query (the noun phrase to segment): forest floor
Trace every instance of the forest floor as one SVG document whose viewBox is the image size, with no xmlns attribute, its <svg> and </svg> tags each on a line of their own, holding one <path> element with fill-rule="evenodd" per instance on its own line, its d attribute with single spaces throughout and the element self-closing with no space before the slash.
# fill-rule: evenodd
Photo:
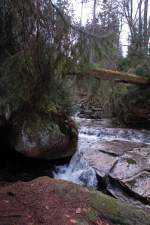
<svg viewBox="0 0 150 225">
<path fill-rule="evenodd" d="M 65 188 L 63 191 L 60 186 L 60 182 L 54 181 L 44 177 L 37 180 L 34 180 L 30 182 L 3 183 L 0 183 L 0 225 L 42 225 L 40 224 L 49 225 L 66 225 L 77 224 L 88 225 L 92 224 L 99 225 L 114 225 L 108 220 L 103 218 L 96 215 L 92 214 L 88 217 L 86 215 L 90 213 L 91 209 L 88 203 L 88 194 L 82 192 L 75 196 L 69 193 L 65 193 Z"/>
</svg>

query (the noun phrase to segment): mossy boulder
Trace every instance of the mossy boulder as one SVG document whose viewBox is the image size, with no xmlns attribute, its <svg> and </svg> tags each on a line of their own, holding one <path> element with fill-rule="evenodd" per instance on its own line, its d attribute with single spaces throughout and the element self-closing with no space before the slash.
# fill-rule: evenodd
<svg viewBox="0 0 150 225">
<path fill-rule="evenodd" d="M 58 159 L 66 157 L 69 157 L 73 155 L 76 149 L 78 134 L 78 132 L 75 124 L 73 120 L 68 117 L 65 113 L 51 113 L 51 116 L 46 121 L 37 119 L 33 124 L 31 121 L 24 122 L 22 126 L 16 133 L 15 141 L 14 145 L 16 150 L 17 151 L 25 155 L 26 156 L 33 158 L 44 159 L 50 160 L 51 159 Z"/>
</svg>

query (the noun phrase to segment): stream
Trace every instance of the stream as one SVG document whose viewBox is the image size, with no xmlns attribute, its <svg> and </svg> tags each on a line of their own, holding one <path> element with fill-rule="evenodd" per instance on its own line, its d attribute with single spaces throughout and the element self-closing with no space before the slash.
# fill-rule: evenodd
<svg viewBox="0 0 150 225">
<path fill-rule="evenodd" d="M 98 184 L 97 176 L 96 171 L 92 166 L 89 160 L 86 159 L 85 154 L 88 150 L 88 155 L 93 153 L 93 149 L 99 144 L 104 141 L 109 143 L 110 142 L 116 140 L 124 141 L 128 141 L 129 143 L 150 144 L 150 131 L 144 130 L 113 128 L 110 120 L 106 119 L 99 120 L 93 119 L 87 119 L 83 118 L 75 117 L 75 120 L 79 128 L 79 134 L 78 147 L 76 152 L 68 165 L 57 166 L 54 173 L 54 177 L 57 179 L 61 179 L 73 182 L 84 186 L 91 187 L 96 189 Z"/>
</svg>

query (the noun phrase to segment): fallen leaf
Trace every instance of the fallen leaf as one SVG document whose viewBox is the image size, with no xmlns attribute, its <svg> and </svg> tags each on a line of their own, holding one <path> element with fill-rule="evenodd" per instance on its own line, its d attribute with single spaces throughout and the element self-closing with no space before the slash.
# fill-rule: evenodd
<svg viewBox="0 0 150 225">
<path fill-rule="evenodd" d="M 30 215 L 26 216 L 29 218 L 32 218 L 32 216 Z"/>
<path fill-rule="evenodd" d="M 70 218 L 70 215 L 65 215 L 65 217 Z"/>
<path fill-rule="evenodd" d="M 90 208 L 84 208 L 82 209 L 84 213 L 85 212 L 87 212 L 85 213 L 90 212 Z"/>
<path fill-rule="evenodd" d="M 76 224 L 78 222 L 74 219 L 70 219 L 70 221 L 72 224 Z"/>
<path fill-rule="evenodd" d="M 103 225 L 103 222 L 101 220 L 97 220 L 96 223 L 96 225 Z"/>
<path fill-rule="evenodd" d="M 9 200 L 4 200 L 4 202 L 8 204 L 9 202 Z"/>
<path fill-rule="evenodd" d="M 81 210 L 82 212 L 81 208 L 77 208 L 76 210 L 76 214 L 81 214 Z"/>
</svg>

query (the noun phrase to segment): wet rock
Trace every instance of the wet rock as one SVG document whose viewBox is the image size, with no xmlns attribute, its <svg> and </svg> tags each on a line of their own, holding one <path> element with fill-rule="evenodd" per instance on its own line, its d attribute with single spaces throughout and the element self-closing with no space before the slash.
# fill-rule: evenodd
<svg viewBox="0 0 150 225">
<path fill-rule="evenodd" d="M 117 141 L 103 142 L 97 143 L 92 146 L 89 151 L 85 152 L 84 155 L 85 159 L 89 162 L 90 166 L 94 168 L 100 180 L 101 179 L 105 178 L 106 188 L 113 196 L 118 197 L 118 195 L 124 196 L 128 195 L 132 196 L 136 199 L 140 200 L 146 204 L 150 204 L 150 146 L 145 144 L 137 143 L 132 143 L 123 141 L 119 141 L 115 140 Z M 92 150 L 92 155 L 91 153 Z"/>
<path fill-rule="evenodd" d="M 82 171 L 80 177 L 79 175 L 80 184 L 81 184 L 86 187 L 90 187 L 92 188 L 96 187 L 97 183 L 96 180 L 95 171 L 91 168 L 87 169 L 89 170 L 84 170 Z M 94 178 L 95 176 L 95 180 Z"/>
<path fill-rule="evenodd" d="M 114 156 L 121 156 L 125 153 L 129 151 L 132 151 L 134 147 L 135 148 L 145 147 L 146 145 L 142 143 L 135 143 L 127 141 L 119 140 L 114 140 L 109 142 L 107 141 L 100 141 L 98 142 L 92 146 L 92 150 L 98 150 L 100 152 L 108 154 Z"/>
<path fill-rule="evenodd" d="M 2 154 L 6 154 L 11 150 L 11 146 L 10 142 L 11 144 L 12 127 L 11 123 L 10 122 L 6 120 L 4 116 L 0 115 L 0 152 L 2 157 Z"/>
<path fill-rule="evenodd" d="M 113 166 L 116 162 L 118 158 L 113 156 L 99 151 L 100 150 L 95 150 L 91 155 L 91 152 L 85 154 L 84 157 L 89 163 L 89 165 L 95 169 L 97 174 L 102 178 L 109 174 L 109 172 Z"/>
<path fill-rule="evenodd" d="M 28 128 L 23 128 L 17 133 L 15 145 L 15 149 L 19 152 L 30 158 L 43 159 L 48 159 L 46 160 L 55 159 L 59 159 L 72 156 L 74 153 L 76 149 L 77 140 L 78 134 L 77 129 L 74 122 L 70 119 L 64 114 L 57 114 L 49 121 L 50 125 L 50 128 L 49 126 L 45 127 L 41 127 L 40 129 L 31 129 L 30 124 L 26 127 Z"/>
<path fill-rule="evenodd" d="M 130 190 L 139 196 L 145 198 L 145 199 L 149 205 L 150 203 L 150 173 L 145 171 L 144 171 L 128 179 L 123 180 L 122 183 L 127 186 Z"/>
<path fill-rule="evenodd" d="M 19 182 L 12 184 L 6 184 L 0 185 L 0 225 L 10 224 L 21 225 L 33 224 L 40 225 L 42 224 L 45 225 L 49 224 L 54 225 L 69 225 L 73 224 L 84 225 L 82 224 L 90 225 L 94 224 L 113 225 L 125 224 L 126 225 L 150 225 L 150 215 L 144 211 L 128 204 L 123 203 L 117 200 L 103 194 L 99 192 L 90 190 L 79 186 L 75 184 L 59 180 L 50 179 L 47 177 L 42 177 L 37 179 L 30 182 Z"/>
<path fill-rule="evenodd" d="M 131 177 L 140 172 L 140 167 L 134 159 L 127 157 L 123 158 L 122 158 L 117 161 L 115 165 L 112 169 L 112 170 L 109 175 L 115 179 L 123 180 L 124 179 Z"/>
<path fill-rule="evenodd" d="M 81 110 L 78 116 L 82 118 L 93 119 L 101 119 L 101 110 Z"/>
<path fill-rule="evenodd" d="M 126 179 L 131 177 L 141 172 L 141 171 L 145 171 L 150 170 L 150 154 L 147 152 L 150 151 L 150 147 L 147 148 L 133 149 L 134 150 L 127 153 L 126 153 L 119 158 L 115 166 L 109 175 L 114 178 L 117 179 Z"/>
<path fill-rule="evenodd" d="M 109 174 L 110 174 L 115 165 L 115 168 L 118 172 L 122 174 L 124 170 L 125 174 L 126 172 L 126 170 L 125 170 L 129 165 L 126 159 L 124 160 L 125 162 L 124 164 L 122 163 L 123 159 L 121 156 L 127 152 L 128 152 L 132 151 L 134 147 L 141 147 L 146 146 L 146 145 L 139 143 L 140 144 L 123 141 L 116 140 L 114 141 L 109 141 L 111 142 L 104 141 L 100 141 L 93 144 L 92 145 L 88 151 L 84 152 L 84 157 L 95 170 L 100 177 L 103 177 Z M 121 170 L 121 166 L 123 167 Z"/>
</svg>

